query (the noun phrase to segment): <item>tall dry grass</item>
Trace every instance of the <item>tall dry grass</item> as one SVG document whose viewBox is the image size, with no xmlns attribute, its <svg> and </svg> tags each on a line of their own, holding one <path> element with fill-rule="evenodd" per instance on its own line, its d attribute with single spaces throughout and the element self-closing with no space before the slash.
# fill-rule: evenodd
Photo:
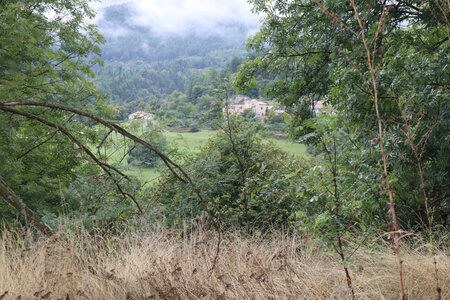
<svg viewBox="0 0 450 300">
<path fill-rule="evenodd" d="M 274 233 L 268 236 L 245 236 L 238 233 L 227 233 L 223 239 L 220 254 L 214 270 L 210 272 L 216 249 L 216 235 L 200 229 L 188 237 L 182 238 L 180 232 L 155 229 L 146 233 L 129 233 L 119 237 L 92 236 L 80 230 L 71 232 L 61 231 L 52 237 L 35 239 L 29 234 L 24 236 L 13 231 L 3 230 L 0 242 L 0 294 L 5 299 L 314 299 L 347 299 L 349 296 L 342 267 L 337 256 L 323 252 L 319 244 L 298 235 L 289 235 Z M 357 299 L 398 299 L 398 277 L 396 271 L 396 257 L 393 251 L 382 247 L 381 250 L 371 251 L 360 249 L 354 256 L 352 276 Z M 402 249 L 405 271 L 405 281 L 410 299 L 435 299 L 435 284 L 433 274 L 433 259 L 426 252 L 425 246 L 419 242 Z M 440 251 L 437 258 L 439 266 L 444 299 L 450 299 L 450 258 L 445 251 Z"/>
</svg>

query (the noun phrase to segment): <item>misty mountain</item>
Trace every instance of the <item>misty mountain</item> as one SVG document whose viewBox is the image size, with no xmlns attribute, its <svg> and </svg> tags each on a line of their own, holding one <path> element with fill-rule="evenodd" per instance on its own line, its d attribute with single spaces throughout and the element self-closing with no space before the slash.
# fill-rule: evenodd
<svg viewBox="0 0 450 300">
<path fill-rule="evenodd" d="M 245 23 L 232 20 L 228 22 L 222 20 L 218 23 L 214 23 L 214 28 L 198 30 L 194 28 L 185 28 L 178 33 L 160 33 L 147 26 L 136 24 L 136 13 L 132 3 L 108 6 L 102 9 L 100 18 L 97 23 L 100 31 L 104 36 L 107 42 L 103 49 L 103 60 L 107 62 L 112 61 L 135 61 L 139 60 L 151 64 L 157 69 L 163 69 L 168 65 L 177 61 L 182 69 L 189 68 L 200 69 L 214 67 L 224 67 L 233 57 L 246 55 L 245 42 L 251 29 Z"/>
<path fill-rule="evenodd" d="M 141 24 L 135 21 L 140 18 L 132 2 L 122 4 L 101 8 L 97 23 L 100 32 L 105 37 L 106 43 L 102 47 L 102 58 L 105 63 L 104 67 L 96 69 L 98 86 L 102 92 L 110 95 L 111 103 L 124 108 L 127 113 L 136 109 L 145 107 L 146 103 L 161 101 L 166 97 L 176 91 L 183 93 L 188 93 L 193 85 L 197 84 L 202 75 L 211 70 L 220 71 L 229 66 L 231 61 L 242 60 L 247 54 L 245 47 L 245 42 L 250 32 L 254 29 L 244 22 L 240 22 L 234 18 L 222 19 L 212 23 L 211 28 L 184 28 L 178 32 L 163 32 L 154 30 L 145 22 Z"/>
</svg>

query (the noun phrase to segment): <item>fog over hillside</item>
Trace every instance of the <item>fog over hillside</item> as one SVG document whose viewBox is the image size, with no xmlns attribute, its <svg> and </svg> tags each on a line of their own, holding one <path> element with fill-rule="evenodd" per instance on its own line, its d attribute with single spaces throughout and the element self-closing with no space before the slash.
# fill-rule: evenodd
<svg viewBox="0 0 450 300">
<path fill-rule="evenodd" d="M 121 118 L 137 110 L 148 110 L 160 115 L 177 119 L 189 119 L 188 127 L 206 116 L 215 99 L 210 92 L 212 88 L 207 75 L 209 71 L 220 72 L 236 72 L 238 66 L 248 54 L 245 43 L 249 36 L 259 30 L 259 17 L 252 14 L 251 9 L 245 0 L 220 1 L 216 0 L 169 0 L 161 1 L 151 0 L 147 1 L 139 0 L 127 1 L 105 0 L 94 7 L 98 13 L 95 21 L 106 40 L 102 48 L 102 56 L 105 66 L 95 68 L 97 75 L 96 80 L 101 92 L 110 96 L 109 102 L 121 107 Z M 196 99 L 205 96 L 202 103 L 198 104 Z"/>
<path fill-rule="evenodd" d="M 252 14 L 249 4 L 243 0 L 222 1 L 214 0 L 176 0 L 160 1 L 152 0 L 148 1 L 138 0 L 128 1 L 106 0 L 93 6 L 98 13 L 95 22 L 108 42 L 103 47 L 103 60 L 108 61 L 128 61 L 141 60 L 145 62 L 168 62 L 180 58 L 191 58 L 186 66 L 190 68 L 201 69 L 207 67 L 222 67 L 234 57 L 241 57 L 245 55 L 245 42 L 249 36 L 257 31 L 259 27 L 259 16 Z"/>
<path fill-rule="evenodd" d="M 111 26 L 101 26 L 101 29 L 104 34 L 109 36 L 113 35 L 118 36 L 127 34 L 130 27 L 138 27 L 150 29 L 153 32 L 162 35 L 172 34 L 183 35 L 189 35 L 193 34 L 202 35 L 226 35 L 235 30 L 236 25 L 245 29 L 247 35 L 256 31 L 259 27 L 259 17 L 251 12 L 251 6 L 244 0 L 229 0 L 225 1 L 217 0 L 167 0 L 163 1 L 155 0 L 134 0 L 130 1 L 110 0 L 104 0 L 100 3 L 96 3 L 95 7 L 98 12 L 96 20 L 99 25 L 106 25 L 105 20 L 106 8 L 117 5 L 124 6 L 129 13 L 130 18 L 126 20 L 126 26 L 116 26 L 119 24 L 107 24 Z"/>
</svg>

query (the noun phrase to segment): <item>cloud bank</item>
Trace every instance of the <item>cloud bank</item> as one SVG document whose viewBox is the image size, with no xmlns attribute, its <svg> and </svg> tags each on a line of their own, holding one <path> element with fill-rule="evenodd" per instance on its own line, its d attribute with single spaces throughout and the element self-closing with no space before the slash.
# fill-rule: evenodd
<svg viewBox="0 0 450 300">
<path fill-rule="evenodd" d="M 101 8 L 118 4 L 128 3 L 133 11 L 133 20 L 129 20 L 131 24 L 150 28 L 153 31 L 160 34 L 184 34 L 188 33 L 209 34 L 219 34 L 225 32 L 227 28 L 231 24 L 240 24 L 249 30 L 249 34 L 255 31 L 259 28 L 259 17 L 251 12 L 251 6 L 244 0 L 133 0 L 129 1 L 111 0 L 104 0 L 95 6 L 99 12 L 98 20 L 102 19 L 102 13 Z"/>
</svg>

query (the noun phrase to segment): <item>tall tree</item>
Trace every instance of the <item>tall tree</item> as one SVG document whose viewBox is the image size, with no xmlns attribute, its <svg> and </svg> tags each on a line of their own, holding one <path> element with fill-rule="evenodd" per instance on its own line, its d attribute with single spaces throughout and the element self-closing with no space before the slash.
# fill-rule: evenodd
<svg viewBox="0 0 450 300">
<path fill-rule="evenodd" d="M 397 244 L 400 237 L 400 225 L 414 228 L 428 223 L 431 235 L 433 223 L 447 224 L 450 192 L 450 184 L 443 178 L 448 177 L 450 164 L 448 134 L 450 127 L 449 105 L 450 101 L 448 63 L 450 27 L 449 19 L 450 9 L 448 1 L 383 1 L 365 0 L 361 1 L 309 0 L 286 1 L 282 0 L 252 0 L 254 10 L 263 16 L 264 22 L 260 31 L 249 42 L 248 46 L 262 54 L 242 65 L 236 84 L 242 88 L 250 87 L 255 74 L 263 70 L 277 74 L 277 78 L 267 92 L 277 97 L 280 102 L 300 113 L 296 123 L 297 133 L 302 134 L 307 127 L 303 122 L 314 114 L 297 109 L 303 107 L 311 109 L 316 100 L 322 100 L 332 105 L 335 110 L 361 131 L 358 138 L 367 149 L 372 146 L 381 161 L 371 167 L 379 176 L 380 193 L 387 195 L 389 200 L 387 212 L 394 223 L 387 226 L 394 231 Z M 402 282 L 402 263 L 399 255 L 400 294 L 406 297 Z M 421 168 L 425 160 L 427 167 L 426 171 Z"/>
<path fill-rule="evenodd" d="M 90 66 L 100 62 L 96 57 L 101 53 L 98 44 L 102 42 L 102 38 L 97 32 L 95 26 L 89 23 L 94 14 L 87 1 L 48 0 L 44 1 L 7 1 L 0 1 L 0 101 L 40 101 L 50 103 L 67 104 L 93 111 L 105 111 L 99 95 L 90 79 L 93 74 Z M 52 128 L 35 120 L 31 120 L 0 109 L 0 158 L 0 174 L 23 200 L 25 204 L 38 211 L 55 211 L 55 207 L 59 207 L 69 185 L 75 178 L 81 164 L 78 151 L 64 136 L 58 128 Z M 38 116 L 54 123 L 63 123 L 68 128 L 91 133 L 90 138 L 96 139 L 94 133 L 82 122 L 71 114 L 34 107 L 23 111 Z M 0 205 L 0 217 L 11 216 L 12 212 Z M 77 134 L 76 138 L 87 142 L 89 135 Z"/>
<path fill-rule="evenodd" d="M 103 96 L 99 94 L 90 79 L 93 74 L 90 66 L 100 62 L 96 57 L 99 53 L 98 43 L 102 42 L 102 38 L 97 32 L 95 26 L 88 22 L 95 16 L 87 0 L 44 0 L 26 1 L 0 1 L 0 126 L 2 137 L 0 141 L 0 175 L 2 179 L 2 197 L 16 209 L 30 206 L 41 212 L 67 205 L 65 191 L 73 181 L 84 174 L 91 176 L 100 171 L 104 172 L 109 183 L 117 193 L 110 198 L 134 203 L 140 213 L 141 206 L 131 192 L 130 177 L 108 163 L 105 156 L 91 150 L 94 144 L 99 150 L 113 131 L 139 144 L 156 153 L 177 179 L 190 186 L 202 203 L 203 197 L 188 174 L 173 161 L 149 143 L 125 130 L 120 126 L 102 117 L 109 115 L 109 108 L 103 104 Z M 34 220 L 37 215 L 30 209 L 22 209 L 21 213 L 28 220 Z M 100 138 L 98 128 L 89 128 L 93 124 L 99 124 L 107 129 Z M 9 216 L 8 210 L 0 206 L 1 217 Z M 71 190 L 80 190 L 80 186 L 76 183 L 71 186 Z M 109 194 L 111 189 L 107 188 L 102 195 Z M 35 226 L 40 222 L 33 222 Z"/>
<path fill-rule="evenodd" d="M 422 162 L 427 161 L 424 179 L 434 221 L 444 225 L 448 224 L 448 201 L 450 193 L 450 183 L 444 179 L 450 172 L 450 163 L 448 133 L 450 127 L 448 83 L 450 76 L 447 72 L 450 28 L 448 21 L 449 12 L 448 1 L 398 1 L 394 3 L 368 0 L 355 3 L 356 13 L 350 2 L 334 1 L 265 1 L 253 0 L 254 10 L 263 16 L 263 24 L 260 31 L 249 40 L 248 47 L 261 54 L 241 65 L 235 84 L 242 89 L 250 88 L 254 82 L 254 76 L 264 72 L 274 73 L 276 77 L 266 91 L 296 115 L 294 129 L 298 137 L 310 129 L 302 123 L 307 119 L 313 117 L 312 104 L 319 99 L 329 104 L 356 127 L 362 129 L 358 138 L 369 150 L 372 142 L 378 143 L 379 119 L 386 139 L 384 146 L 389 155 L 396 158 L 387 161 L 387 171 L 392 172 L 396 182 L 393 188 L 398 198 L 397 206 L 402 206 L 398 216 L 401 223 L 412 227 L 419 226 L 426 218 L 423 199 L 416 165 L 409 162 L 416 160 L 411 146 L 403 143 L 406 139 L 400 128 L 404 122 L 403 113 L 416 120 L 422 115 L 415 133 L 416 143 L 426 134 L 426 143 L 421 144 Z M 377 116 L 374 103 L 375 86 L 380 119 Z"/>
</svg>

